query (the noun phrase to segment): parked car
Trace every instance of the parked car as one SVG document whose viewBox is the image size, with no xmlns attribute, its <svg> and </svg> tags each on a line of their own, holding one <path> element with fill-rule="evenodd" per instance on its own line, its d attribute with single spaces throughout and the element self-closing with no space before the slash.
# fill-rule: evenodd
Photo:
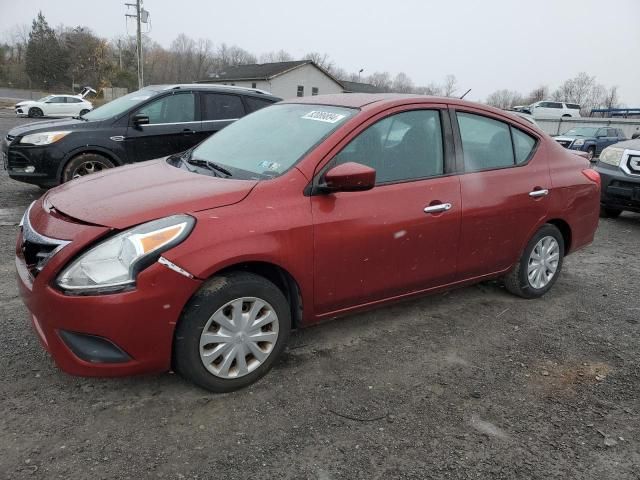
<svg viewBox="0 0 640 480">
<path fill-rule="evenodd" d="M 85 99 L 90 92 L 95 94 L 95 90 L 89 87 L 85 87 L 80 95 L 49 95 L 35 101 L 23 101 L 16 104 L 14 108 L 17 116 L 40 117 L 74 117 L 84 115 L 93 109 L 92 103 Z"/>
<path fill-rule="evenodd" d="M 582 151 L 587 153 L 589 160 L 592 160 L 598 155 L 608 146 L 627 139 L 622 129 L 602 126 L 582 126 L 572 128 L 561 135 L 554 138 L 559 144 L 568 149 Z"/>
<path fill-rule="evenodd" d="M 530 123 L 497 109 L 453 98 L 348 94 L 295 98 L 247 116 L 183 154 L 107 171 L 62 185 L 33 203 L 25 213 L 17 240 L 16 259 L 19 288 L 41 342 L 64 371 L 78 375 L 125 375 L 173 369 L 202 387 L 217 392 L 230 391 L 251 384 L 269 370 L 286 345 L 290 330 L 401 299 L 501 277 L 509 291 L 524 298 L 539 298 L 551 289 L 561 272 L 564 257 L 592 242 L 598 222 L 599 177 L 586 160 L 572 154 Z"/>
<path fill-rule="evenodd" d="M 601 208 L 600 213 L 602 217 L 611 218 L 616 218 L 624 211 L 640 212 L 640 139 L 634 139 L 615 144 L 604 149 L 595 168 L 600 174 L 602 179 L 601 202 Z"/>
<path fill-rule="evenodd" d="M 50 187 L 92 173 L 124 164 L 157 158 L 186 150 L 246 114 L 272 104 L 281 99 L 260 90 L 238 87 L 196 84 L 192 85 L 166 85 L 150 86 L 116 99 L 76 119 L 34 123 L 17 127 L 9 131 L 1 147 L 10 178 L 44 187 Z"/>
<path fill-rule="evenodd" d="M 577 118 L 581 117 L 580 112 L 581 106 L 577 104 L 551 101 L 540 101 L 532 104 L 528 107 L 529 112 L 535 119 L 546 118 L 562 118 L 573 117 Z"/>
</svg>

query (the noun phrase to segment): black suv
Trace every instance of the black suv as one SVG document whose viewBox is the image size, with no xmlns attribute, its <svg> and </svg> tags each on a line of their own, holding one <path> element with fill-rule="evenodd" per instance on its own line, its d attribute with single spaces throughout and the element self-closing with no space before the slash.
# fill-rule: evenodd
<svg viewBox="0 0 640 480">
<path fill-rule="evenodd" d="M 11 178 L 43 187 L 50 187 L 90 173 L 129 163 L 157 158 L 187 150 L 244 115 L 282 100 L 261 90 L 237 87 L 199 84 L 149 86 L 114 100 L 82 116 L 67 120 L 37 122 L 11 129 L 2 143 L 3 164 Z"/>
</svg>

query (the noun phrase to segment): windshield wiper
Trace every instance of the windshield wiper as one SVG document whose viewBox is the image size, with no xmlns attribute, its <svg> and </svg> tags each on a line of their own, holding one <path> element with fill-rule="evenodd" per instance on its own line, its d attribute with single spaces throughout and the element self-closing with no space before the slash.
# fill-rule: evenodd
<svg viewBox="0 0 640 480">
<path fill-rule="evenodd" d="M 231 172 L 225 168 L 213 162 L 204 159 L 194 158 L 189 156 L 189 157 L 186 161 L 187 163 L 198 166 L 203 166 L 207 168 L 212 171 L 221 173 L 229 177 L 233 176 Z"/>
</svg>

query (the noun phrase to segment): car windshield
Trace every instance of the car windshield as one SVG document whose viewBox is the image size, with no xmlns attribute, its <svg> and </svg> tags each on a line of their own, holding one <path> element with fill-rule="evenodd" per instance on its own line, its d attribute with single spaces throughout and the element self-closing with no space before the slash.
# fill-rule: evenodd
<svg viewBox="0 0 640 480">
<path fill-rule="evenodd" d="M 302 156 L 334 131 L 358 111 L 353 109 L 319 105 L 293 104 L 281 104 L 262 109 L 230 125 L 206 140 L 193 150 L 189 156 L 191 161 L 202 161 L 221 166 L 232 174 L 232 178 L 270 178 L 279 176 L 298 162 Z"/>
<path fill-rule="evenodd" d="M 99 107 L 84 115 L 83 118 L 90 120 L 103 120 L 117 116 L 123 113 L 133 107 L 145 101 L 158 92 L 158 90 L 148 88 L 144 88 L 113 100 Z"/>
<path fill-rule="evenodd" d="M 43 103 L 52 98 L 53 98 L 53 95 L 50 95 L 43 97 L 36 101 Z"/>
<path fill-rule="evenodd" d="M 577 127 L 571 129 L 564 133 L 564 135 L 571 136 L 576 136 L 591 137 L 595 135 L 599 127 Z"/>
</svg>

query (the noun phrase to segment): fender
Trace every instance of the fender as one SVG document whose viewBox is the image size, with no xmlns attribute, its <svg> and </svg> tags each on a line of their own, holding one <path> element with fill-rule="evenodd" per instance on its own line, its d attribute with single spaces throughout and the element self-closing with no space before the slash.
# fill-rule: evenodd
<svg viewBox="0 0 640 480">
<path fill-rule="evenodd" d="M 84 153 L 97 152 L 102 154 L 114 162 L 117 166 L 121 166 L 125 164 L 123 159 L 111 150 L 101 146 L 95 145 L 84 145 L 74 149 L 67 153 L 59 164 L 56 174 L 56 178 L 60 180 L 62 177 L 62 172 L 69 160 L 78 155 Z"/>
</svg>

